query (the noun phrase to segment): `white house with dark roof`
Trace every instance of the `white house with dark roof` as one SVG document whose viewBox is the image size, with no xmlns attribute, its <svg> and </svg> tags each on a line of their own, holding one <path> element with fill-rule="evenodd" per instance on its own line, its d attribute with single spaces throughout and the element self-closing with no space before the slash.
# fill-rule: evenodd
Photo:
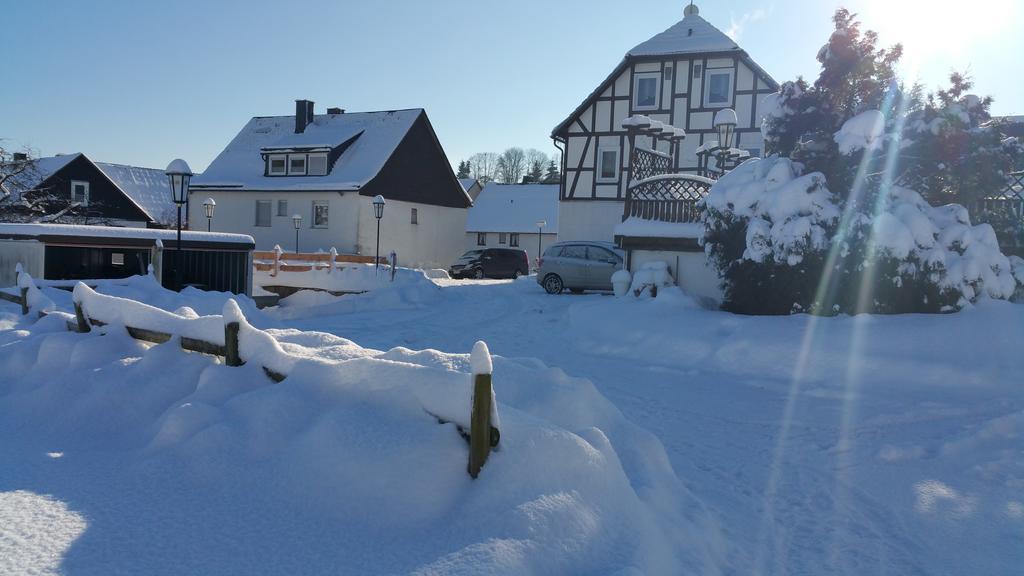
<svg viewBox="0 0 1024 576">
<path fill-rule="evenodd" d="M 446 267 L 460 254 L 463 248 L 467 210 L 473 202 L 456 177 L 423 109 L 350 113 L 330 107 L 326 114 L 314 115 L 312 101 L 297 100 L 295 116 L 253 117 L 201 175 L 193 178 L 189 189 L 192 222 L 206 221 L 202 205 L 207 197 L 217 202 L 211 230 L 248 234 L 255 239 L 257 249 L 266 250 L 278 245 L 289 251 L 296 249 L 293 215 L 302 216 L 297 249 L 306 252 L 335 248 L 342 253 L 374 255 L 377 224 L 372 204 L 373 197 L 381 194 L 387 202 L 380 225 L 380 254 L 396 251 L 401 265 L 427 267 Z"/>
<path fill-rule="evenodd" d="M 77 213 L 83 215 L 75 219 L 79 223 L 106 224 L 125 227 L 161 227 L 175 223 L 176 207 L 172 200 L 167 178 L 163 169 L 148 168 L 94 161 L 81 152 L 40 158 L 34 161 L 34 167 L 17 182 L 17 193 L 29 195 L 45 192 L 79 206 Z"/>
<path fill-rule="evenodd" d="M 538 254 L 538 239 L 541 252 L 557 241 L 559 229 L 559 186 L 552 184 L 503 184 L 490 182 L 483 189 L 470 209 L 466 224 L 466 250 L 486 248 L 520 248 L 526 251 L 532 266 Z M 538 228 L 537 224 L 542 219 L 545 223 L 544 228 Z"/>
<path fill-rule="evenodd" d="M 735 147 L 756 156 L 761 155 L 763 146 L 760 130 L 762 99 L 778 89 L 778 84 L 730 38 L 700 16 L 697 6 L 688 5 L 681 21 L 628 51 L 623 59 L 597 87 L 551 134 L 556 146 L 562 150 L 560 236 L 561 240 L 612 240 L 614 226 L 623 219 L 623 206 L 630 182 L 629 161 L 631 153 L 627 131 L 621 123 L 630 116 L 639 115 L 685 130 L 686 136 L 675 148 L 671 159 L 671 172 L 698 172 L 698 148 L 717 137 L 713 128 L 714 114 L 721 109 L 733 108 L 738 116 Z M 650 137 L 639 137 L 635 144 L 667 156 L 670 149 L 669 141 L 651 142 Z"/>
</svg>

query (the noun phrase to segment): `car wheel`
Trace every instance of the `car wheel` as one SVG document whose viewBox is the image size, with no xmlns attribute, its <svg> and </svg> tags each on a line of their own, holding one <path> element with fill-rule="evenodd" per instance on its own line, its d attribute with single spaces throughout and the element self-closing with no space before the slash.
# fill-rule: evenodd
<svg viewBox="0 0 1024 576">
<path fill-rule="evenodd" d="M 478 279 L 482 279 L 485 277 L 482 269 L 481 268 L 477 268 L 474 272 L 474 278 Z"/>
<path fill-rule="evenodd" d="M 564 288 L 563 280 L 556 274 L 550 274 L 544 278 L 543 285 L 546 292 L 550 294 L 558 294 L 562 292 Z"/>
</svg>

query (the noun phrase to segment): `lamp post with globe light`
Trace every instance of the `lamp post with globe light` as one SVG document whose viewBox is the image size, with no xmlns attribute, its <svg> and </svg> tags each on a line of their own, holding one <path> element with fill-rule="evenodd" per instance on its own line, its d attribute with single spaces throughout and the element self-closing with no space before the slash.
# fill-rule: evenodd
<svg viewBox="0 0 1024 576">
<path fill-rule="evenodd" d="M 301 227 L 302 220 L 302 216 L 299 214 L 295 214 L 292 216 L 293 224 L 295 231 L 295 253 L 298 254 L 299 252 L 299 231 Z"/>
<path fill-rule="evenodd" d="M 719 146 L 716 152 L 717 160 L 717 166 L 723 173 L 725 162 L 733 145 L 735 137 L 735 130 L 738 123 L 738 118 L 736 112 L 730 108 L 725 108 L 720 110 L 715 114 L 714 121 L 714 126 L 718 133 L 719 137 Z"/>
<path fill-rule="evenodd" d="M 211 225 L 212 219 L 216 205 L 216 202 L 211 198 L 207 198 L 203 205 L 206 217 L 208 221 L 208 232 L 212 231 Z"/>
<path fill-rule="evenodd" d="M 384 207 L 386 203 L 384 197 L 381 195 L 377 195 L 373 200 L 374 211 L 377 222 L 376 252 L 375 263 L 375 269 L 379 268 L 380 242 L 380 223 L 383 213 Z"/>
<path fill-rule="evenodd" d="M 182 286 L 181 275 L 181 216 L 182 206 L 186 203 L 190 179 L 193 174 L 187 163 L 181 159 L 175 159 L 167 166 L 165 173 L 168 177 L 173 201 L 177 207 L 177 242 L 175 254 L 175 287 L 179 292 Z"/>
<path fill-rule="evenodd" d="M 546 220 L 541 219 L 536 222 L 536 225 L 538 229 L 538 249 L 536 259 L 536 268 L 539 272 L 542 247 L 542 230 L 547 224 Z"/>
</svg>

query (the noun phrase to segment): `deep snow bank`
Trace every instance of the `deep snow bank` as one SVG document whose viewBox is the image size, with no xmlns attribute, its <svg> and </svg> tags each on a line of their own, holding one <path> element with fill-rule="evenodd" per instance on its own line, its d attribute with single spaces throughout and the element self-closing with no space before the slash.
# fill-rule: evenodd
<svg viewBox="0 0 1024 576">
<path fill-rule="evenodd" d="M 682 511 L 681 488 L 658 441 L 634 427 L 585 380 L 574 379 L 537 361 L 494 358 L 494 383 L 501 412 L 502 442 L 475 482 L 466 474 L 467 446 L 451 424 L 442 425 L 424 411 L 423 397 L 457 386 L 469 387 L 470 355 L 397 348 L 383 354 L 331 335 L 283 330 L 268 331 L 293 361 L 286 381 L 274 385 L 254 362 L 232 369 L 209 357 L 181 351 L 175 341 L 151 347 L 134 340 L 116 325 L 84 335 L 66 332 L 59 317 L 0 333 L 0 457 L 0 496 L 15 488 L 47 496 L 87 520 L 84 534 L 69 548 L 65 529 L 58 547 L 66 569 L 92 571 L 280 573 L 284 572 L 562 574 L 699 571 L 705 555 L 696 548 L 697 522 Z M 3 534 L 0 546 L 19 550 L 21 534 Z M 629 458 L 632 477 L 625 473 L 621 458 Z"/>
</svg>

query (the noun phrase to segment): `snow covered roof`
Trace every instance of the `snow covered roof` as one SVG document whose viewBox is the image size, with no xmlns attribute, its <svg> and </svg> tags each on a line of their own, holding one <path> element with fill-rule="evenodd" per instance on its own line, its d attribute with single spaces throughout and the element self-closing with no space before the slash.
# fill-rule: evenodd
<svg viewBox="0 0 1024 576">
<path fill-rule="evenodd" d="M 39 180 L 31 185 L 33 186 L 48 178 L 66 166 L 79 157 L 82 153 L 73 153 L 71 154 L 62 154 L 50 157 L 38 158 L 35 162 L 35 167 Z"/>
<path fill-rule="evenodd" d="M 93 162 L 101 171 L 154 221 L 159 222 L 169 222 L 169 215 L 177 208 L 172 199 L 167 177 L 164 170 L 100 162 Z"/>
<path fill-rule="evenodd" d="M 492 182 L 487 184 L 481 192 L 468 212 L 466 227 L 466 232 L 507 232 L 532 233 L 537 231 L 537 220 L 544 220 L 548 223 L 543 229 L 544 233 L 558 234 L 559 184 L 501 184 Z"/>
<path fill-rule="evenodd" d="M 376 176 L 418 118 L 425 112 L 421 109 L 316 115 L 302 133 L 295 133 L 295 119 L 294 115 L 252 118 L 210 165 L 203 174 L 192 179 L 191 187 L 234 188 L 253 190 L 358 190 Z M 349 142 L 325 176 L 265 176 L 265 162 L 260 152 L 293 149 L 336 149 Z"/>
<path fill-rule="evenodd" d="M 177 233 L 175 229 L 165 229 L 57 224 L 15 223 L 0 223 L 0 238 L 21 237 L 38 237 L 51 236 L 116 239 L 127 240 L 159 240 L 172 249 Z M 181 231 L 182 241 L 195 242 L 255 245 L 252 236 L 240 234 L 187 231 Z"/>
<path fill-rule="evenodd" d="M 695 10 L 685 16 L 682 20 L 666 30 L 656 35 L 627 52 L 627 56 L 639 57 L 697 53 L 741 51 L 739 47 L 732 39 L 705 20 Z"/>
</svg>

